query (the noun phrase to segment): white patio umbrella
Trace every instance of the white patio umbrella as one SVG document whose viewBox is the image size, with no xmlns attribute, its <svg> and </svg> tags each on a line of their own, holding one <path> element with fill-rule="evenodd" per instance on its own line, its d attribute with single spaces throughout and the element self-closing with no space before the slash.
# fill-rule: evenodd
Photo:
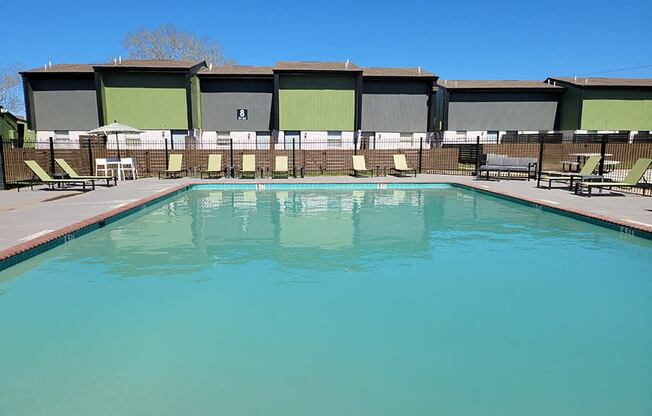
<svg viewBox="0 0 652 416">
<path fill-rule="evenodd" d="M 125 133 L 141 133 L 142 131 L 138 129 L 122 124 L 118 123 L 115 121 L 108 125 L 102 126 L 95 129 L 89 131 L 89 133 L 98 134 L 103 134 L 107 136 L 110 134 L 116 134 L 116 144 L 117 148 L 118 158 L 120 158 L 120 152 L 119 145 L 118 134 Z"/>
</svg>

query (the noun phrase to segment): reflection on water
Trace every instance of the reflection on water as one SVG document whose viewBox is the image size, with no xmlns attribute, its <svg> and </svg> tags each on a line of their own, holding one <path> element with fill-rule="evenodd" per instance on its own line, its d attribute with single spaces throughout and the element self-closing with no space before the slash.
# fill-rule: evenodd
<svg viewBox="0 0 652 416">
<path fill-rule="evenodd" d="M 357 270 L 374 266 L 374 260 L 382 259 L 389 251 L 405 260 L 429 258 L 437 253 L 437 248 L 458 246 L 461 253 L 477 250 L 477 245 L 463 243 L 477 241 L 485 243 L 483 250 L 491 251 L 494 246 L 518 237 L 537 240 L 541 246 L 565 244 L 564 236 L 574 243 L 601 244 L 594 234 L 595 226 L 518 205 L 502 200 L 454 188 L 443 190 L 332 191 L 191 191 L 120 222 L 108 226 L 103 230 L 66 246 L 58 260 L 62 262 L 79 262 L 104 265 L 115 277 L 175 276 L 217 267 L 221 264 L 233 264 L 251 262 L 271 262 L 272 267 L 318 270 Z M 9 271 L 11 275 L 38 262 L 38 258 Z"/>
</svg>

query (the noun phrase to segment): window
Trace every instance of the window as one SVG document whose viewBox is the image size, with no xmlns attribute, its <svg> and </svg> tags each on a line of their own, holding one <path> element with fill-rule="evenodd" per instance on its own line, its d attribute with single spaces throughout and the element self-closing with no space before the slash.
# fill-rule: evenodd
<svg viewBox="0 0 652 416">
<path fill-rule="evenodd" d="M 70 140 L 69 131 L 60 130 L 56 130 L 55 133 L 54 140 L 57 141 L 68 141 Z"/>
<path fill-rule="evenodd" d="M 456 139 L 461 141 L 465 141 L 467 137 L 467 131 L 463 130 L 458 130 L 457 132 L 456 130 L 456 135 L 455 137 Z"/>
<path fill-rule="evenodd" d="M 140 146 L 141 142 L 140 134 L 138 133 L 127 133 L 125 139 L 125 144 L 128 146 L 132 147 L 136 147 Z"/>
<path fill-rule="evenodd" d="M 271 135 L 269 131 L 260 131 L 255 133 L 256 143 L 256 149 L 269 149 L 269 145 L 271 140 Z"/>
<path fill-rule="evenodd" d="M 217 145 L 220 146 L 228 146 L 230 145 L 231 135 L 230 137 L 230 132 L 217 132 Z"/>
<path fill-rule="evenodd" d="M 188 131 L 186 130 L 172 130 L 171 133 L 171 144 L 172 148 L 177 149 L 184 149 L 186 146 L 186 139 L 188 135 Z"/>
<path fill-rule="evenodd" d="M 342 133 L 339 131 L 329 131 L 327 134 L 327 147 L 330 148 L 341 148 L 342 146 Z"/>
<path fill-rule="evenodd" d="M 296 150 L 301 148 L 301 131 L 284 131 L 284 148 L 287 150 L 292 149 L 294 144 Z M 304 131 L 304 138 L 306 134 Z"/>
<path fill-rule="evenodd" d="M 400 133 L 400 142 L 403 143 L 409 143 L 411 144 L 413 140 L 413 134 L 411 133 Z"/>
</svg>

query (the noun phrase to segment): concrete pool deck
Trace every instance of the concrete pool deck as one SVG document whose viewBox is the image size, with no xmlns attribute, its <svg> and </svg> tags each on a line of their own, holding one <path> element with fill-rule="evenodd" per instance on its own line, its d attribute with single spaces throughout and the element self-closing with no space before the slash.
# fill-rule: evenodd
<svg viewBox="0 0 652 416">
<path fill-rule="evenodd" d="M 509 181 L 478 181 L 472 176 L 434 175 L 422 174 L 416 178 L 412 177 L 397 178 L 392 176 L 368 178 L 355 178 L 347 176 L 322 176 L 281 180 L 262 179 L 250 180 L 231 179 L 205 180 L 194 178 L 185 178 L 174 180 L 161 180 L 150 178 L 121 182 L 115 187 L 98 186 L 95 191 L 83 192 L 68 190 L 47 191 L 42 188 L 0 191 L 0 260 L 4 259 L 61 236 L 115 215 L 187 185 L 197 183 L 207 184 L 212 183 L 228 184 L 261 183 L 453 183 L 524 200 L 531 203 L 598 219 L 629 229 L 652 232 L 652 198 L 631 194 L 620 193 L 612 196 L 597 195 L 591 198 L 577 196 L 562 188 L 549 190 L 536 188 L 536 181 L 515 180 Z"/>
</svg>

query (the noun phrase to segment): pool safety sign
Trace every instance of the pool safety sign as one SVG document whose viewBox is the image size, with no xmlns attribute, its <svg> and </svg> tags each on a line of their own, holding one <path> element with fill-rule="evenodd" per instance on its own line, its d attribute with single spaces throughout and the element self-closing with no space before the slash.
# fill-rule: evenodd
<svg viewBox="0 0 652 416">
<path fill-rule="evenodd" d="M 236 114 L 237 120 L 247 120 L 248 118 L 248 109 L 237 109 Z"/>
</svg>

